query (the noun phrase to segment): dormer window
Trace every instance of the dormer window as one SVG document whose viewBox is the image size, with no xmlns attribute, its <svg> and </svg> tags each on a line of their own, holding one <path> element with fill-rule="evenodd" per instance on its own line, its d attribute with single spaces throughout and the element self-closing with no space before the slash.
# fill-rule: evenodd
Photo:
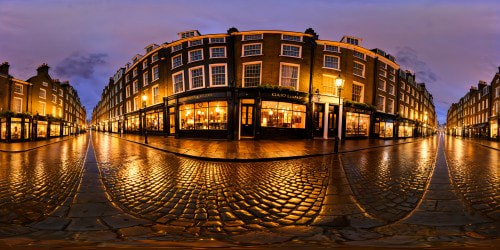
<svg viewBox="0 0 500 250">
<path fill-rule="evenodd" d="M 182 49 L 182 44 L 178 44 L 172 47 L 172 52 L 178 51 Z"/>
<path fill-rule="evenodd" d="M 198 36 L 200 36 L 200 34 L 198 30 L 189 30 L 191 31 L 187 31 L 178 33 L 180 39 L 188 38 Z"/>
<path fill-rule="evenodd" d="M 210 43 L 225 43 L 225 37 L 217 37 L 215 38 L 210 38 Z"/>
<path fill-rule="evenodd" d="M 358 45 L 359 44 L 359 40 L 357 39 L 348 37 L 347 39 L 347 43 L 355 45 Z"/>
</svg>

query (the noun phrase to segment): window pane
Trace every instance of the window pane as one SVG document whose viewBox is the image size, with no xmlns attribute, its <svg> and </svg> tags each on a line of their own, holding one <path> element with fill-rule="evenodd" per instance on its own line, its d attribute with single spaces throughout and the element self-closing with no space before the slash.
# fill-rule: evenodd
<svg viewBox="0 0 500 250">
<path fill-rule="evenodd" d="M 255 87 L 260 85 L 261 64 L 257 64 L 248 64 L 244 65 L 244 86 L 247 87 Z"/>
</svg>

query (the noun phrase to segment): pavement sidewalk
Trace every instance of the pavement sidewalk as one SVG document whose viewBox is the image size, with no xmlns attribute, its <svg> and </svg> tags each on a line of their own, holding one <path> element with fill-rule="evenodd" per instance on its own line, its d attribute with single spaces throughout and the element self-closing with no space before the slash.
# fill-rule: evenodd
<svg viewBox="0 0 500 250">
<path fill-rule="evenodd" d="M 154 136 L 148 135 L 148 144 L 146 144 L 144 136 L 133 134 L 122 134 L 104 133 L 110 136 L 151 147 L 160 150 L 180 155 L 204 160 L 229 161 L 251 161 L 274 160 L 286 159 L 334 154 L 334 145 L 335 141 L 333 139 L 291 140 L 241 140 L 237 141 L 215 140 L 183 139 L 176 139 L 172 137 Z M 339 142 L 339 153 L 351 152 L 370 148 L 383 147 L 406 143 L 414 142 L 423 138 L 407 138 L 403 139 L 384 140 L 380 139 L 363 139 L 343 140 Z"/>
<path fill-rule="evenodd" d="M 13 153 L 24 152 L 32 150 L 49 145 L 51 144 L 61 142 L 72 138 L 75 136 L 67 136 L 65 137 L 60 137 L 43 140 L 36 141 L 18 142 L 8 143 L 0 142 L 0 152 L 8 152 Z"/>
</svg>

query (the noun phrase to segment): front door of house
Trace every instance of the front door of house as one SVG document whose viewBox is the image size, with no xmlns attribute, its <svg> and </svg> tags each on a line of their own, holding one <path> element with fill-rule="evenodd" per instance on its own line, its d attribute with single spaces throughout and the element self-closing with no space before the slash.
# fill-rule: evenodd
<svg viewBox="0 0 500 250">
<path fill-rule="evenodd" d="M 324 110 L 325 104 L 315 103 L 314 106 L 313 120 L 314 132 L 314 137 L 323 137 L 324 129 Z"/>
<path fill-rule="evenodd" d="M 241 136 L 244 137 L 253 137 L 254 135 L 254 121 L 255 113 L 254 104 L 252 103 L 242 103 L 241 106 L 241 115 L 240 113 L 241 121 Z"/>
<path fill-rule="evenodd" d="M 337 118 L 338 110 L 338 106 L 335 106 L 331 105 L 330 107 L 329 105 L 328 120 L 328 137 L 331 138 L 338 136 L 338 122 Z"/>
</svg>

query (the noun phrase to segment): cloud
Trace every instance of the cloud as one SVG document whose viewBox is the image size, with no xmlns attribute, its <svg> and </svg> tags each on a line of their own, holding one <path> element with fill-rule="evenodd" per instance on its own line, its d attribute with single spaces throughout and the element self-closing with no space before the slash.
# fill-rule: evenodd
<svg viewBox="0 0 500 250">
<path fill-rule="evenodd" d="M 407 69 L 411 71 L 416 74 L 416 78 L 425 83 L 435 83 L 438 79 L 437 75 L 431 70 L 427 64 L 419 59 L 417 55 L 417 51 L 409 47 L 405 46 L 405 47 L 399 49 L 396 54 L 397 62 L 403 67 L 401 68 Z"/>
<path fill-rule="evenodd" d="M 62 60 L 55 68 L 55 72 L 59 77 L 66 78 L 70 78 L 79 77 L 85 79 L 90 79 L 94 76 L 95 68 L 101 66 L 107 63 L 105 59 L 108 55 L 104 53 L 91 53 L 86 55 L 82 55 L 78 53 L 76 53 Z"/>
</svg>

